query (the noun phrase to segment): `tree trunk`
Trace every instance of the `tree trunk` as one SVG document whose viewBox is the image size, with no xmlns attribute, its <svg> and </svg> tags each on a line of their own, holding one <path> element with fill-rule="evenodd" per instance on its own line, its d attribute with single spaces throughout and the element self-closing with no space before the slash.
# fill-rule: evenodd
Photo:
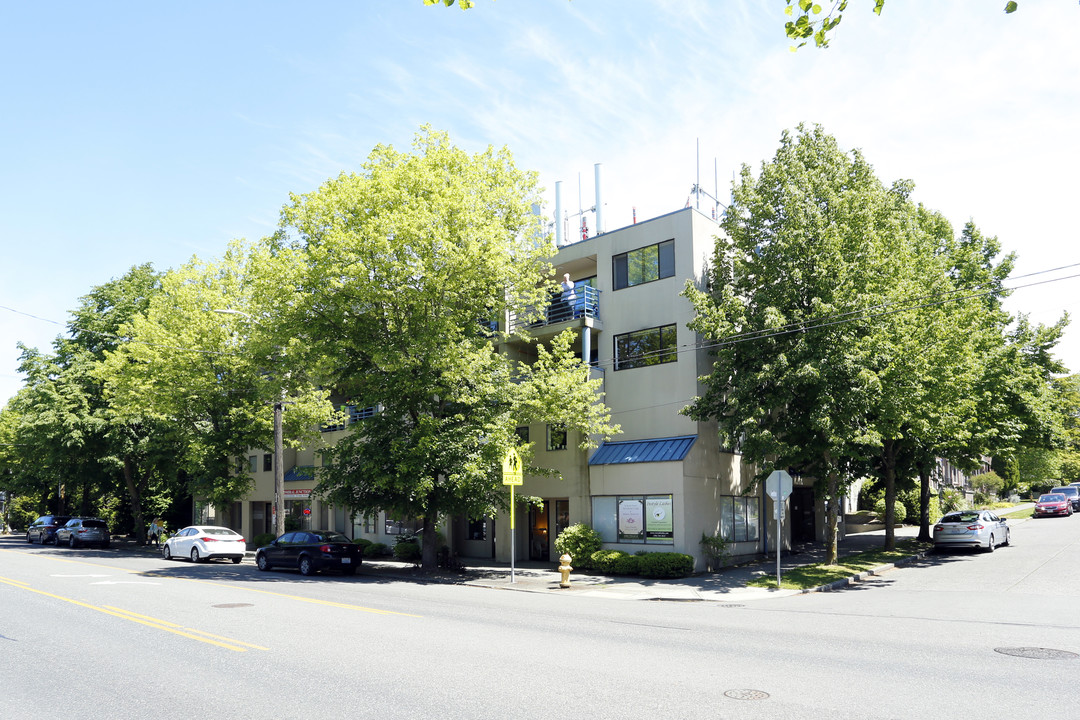
<svg viewBox="0 0 1080 720">
<path fill-rule="evenodd" d="M 433 512 L 427 512 L 423 520 L 422 544 L 421 553 L 421 567 L 425 570 L 433 570 L 437 568 L 438 562 L 437 531 L 436 533 L 437 521 L 437 513 Z M 428 508 L 435 507 L 434 499 L 429 497 Z"/>
<path fill-rule="evenodd" d="M 838 482 L 835 470 L 830 470 L 827 481 L 827 525 L 825 541 L 826 555 L 825 561 L 827 565 L 835 565 L 838 560 L 837 538 L 838 530 L 838 513 L 839 499 L 837 494 L 838 490 Z"/>
<path fill-rule="evenodd" d="M 128 494 L 135 526 L 135 535 L 140 544 L 146 543 L 146 525 L 144 521 L 141 505 L 141 498 L 135 482 L 133 464 L 130 457 L 125 457 L 123 464 L 123 474 L 126 487 Z"/>
<path fill-rule="evenodd" d="M 930 492 L 930 480 L 929 465 L 926 461 L 917 463 L 920 480 L 920 531 L 918 536 L 918 540 L 924 542 L 932 542 L 932 537 L 930 531 L 930 514 L 929 510 L 931 497 Z"/>
<path fill-rule="evenodd" d="M 896 460 L 896 441 L 892 439 L 884 440 L 881 457 L 883 477 L 885 481 L 885 536 L 884 549 L 888 551 L 895 550 L 896 544 L 894 522 L 894 513 L 896 498 L 896 484 L 895 480 Z"/>
</svg>

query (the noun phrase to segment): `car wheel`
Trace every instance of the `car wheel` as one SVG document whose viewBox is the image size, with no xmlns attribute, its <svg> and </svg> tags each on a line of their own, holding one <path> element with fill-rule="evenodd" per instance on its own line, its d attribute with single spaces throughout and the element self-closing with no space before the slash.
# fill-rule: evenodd
<svg viewBox="0 0 1080 720">
<path fill-rule="evenodd" d="M 987 553 L 992 553 L 995 549 L 996 545 L 995 544 L 995 539 L 992 533 L 989 538 L 988 545 L 986 549 Z"/>
<path fill-rule="evenodd" d="M 74 534 L 70 535 L 69 536 L 69 540 L 68 544 L 71 549 L 75 549 L 77 546 L 77 542 L 75 538 Z"/>
<path fill-rule="evenodd" d="M 200 555 L 198 549 L 193 547 L 190 554 L 191 561 L 194 563 L 197 563 L 201 561 Z"/>
<path fill-rule="evenodd" d="M 243 559 L 239 557 L 235 557 L 231 559 L 234 564 L 240 564 L 242 560 Z"/>
<path fill-rule="evenodd" d="M 1004 540 L 1001 546 L 1010 546 L 1011 540 L 1011 529 L 1006 528 L 1006 535 Z"/>
<path fill-rule="evenodd" d="M 271 565 L 264 554 L 259 554 L 256 558 L 256 564 L 259 570 L 264 571 L 268 571 L 271 569 Z"/>
<path fill-rule="evenodd" d="M 303 556 L 299 559 L 298 566 L 299 570 L 302 575 L 307 576 L 313 575 L 315 571 L 312 561 L 309 556 Z"/>
<path fill-rule="evenodd" d="M 28 544 L 32 544 L 34 542 L 33 541 L 29 533 L 29 531 L 26 535 L 26 541 Z"/>
<path fill-rule="evenodd" d="M 170 548 L 166 545 L 164 545 L 161 551 L 163 558 L 168 561 L 173 559 Z"/>
</svg>

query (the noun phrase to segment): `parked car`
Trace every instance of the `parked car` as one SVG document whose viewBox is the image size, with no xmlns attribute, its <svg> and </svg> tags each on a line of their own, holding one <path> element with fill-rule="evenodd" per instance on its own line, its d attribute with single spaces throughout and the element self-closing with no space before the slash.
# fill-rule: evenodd
<svg viewBox="0 0 1080 720">
<path fill-rule="evenodd" d="M 1011 533 L 1006 520 L 987 510 L 972 510 L 948 513 L 935 524 L 933 531 L 934 547 L 971 547 L 982 548 L 991 553 L 998 545 L 1008 546 L 1011 540 Z"/>
<path fill-rule="evenodd" d="M 1033 517 L 1066 516 L 1071 516 L 1073 513 L 1072 505 L 1068 498 L 1062 493 L 1048 493 L 1040 496 L 1034 508 Z"/>
<path fill-rule="evenodd" d="M 27 529 L 26 539 L 28 543 L 32 543 L 37 542 L 43 545 L 56 542 L 56 531 L 70 520 L 72 516 L 60 515 L 43 515 L 35 520 Z"/>
<path fill-rule="evenodd" d="M 88 518 L 76 517 L 71 519 L 56 531 L 56 545 L 66 544 L 71 548 L 87 545 L 97 545 L 103 548 L 109 548 L 111 539 L 107 523 L 99 518 Z"/>
<path fill-rule="evenodd" d="M 167 560 L 188 557 L 193 562 L 207 561 L 213 559 L 228 559 L 237 564 L 241 562 L 246 552 L 246 542 L 244 537 L 229 528 L 217 526 L 189 526 L 182 529 L 166 540 L 161 549 L 163 558 Z"/>
<path fill-rule="evenodd" d="M 1052 493 L 1063 493 L 1070 501 L 1074 512 L 1080 511 L 1080 488 L 1071 485 L 1067 486 L 1061 486 L 1053 488 L 1048 492 Z"/>
<path fill-rule="evenodd" d="M 265 547 L 259 548 L 256 553 L 256 564 L 260 570 L 266 571 L 275 567 L 284 568 L 296 568 L 304 575 L 310 575 L 321 570 L 331 569 L 340 571 L 348 575 L 354 574 L 362 562 L 362 547 L 355 544 L 344 535 L 334 531 L 295 531 L 284 534 Z"/>
</svg>

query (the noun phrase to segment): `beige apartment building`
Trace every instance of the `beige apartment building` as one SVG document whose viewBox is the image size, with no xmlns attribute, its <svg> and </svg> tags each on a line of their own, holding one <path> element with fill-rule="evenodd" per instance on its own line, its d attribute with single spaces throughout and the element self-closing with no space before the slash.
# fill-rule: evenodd
<svg viewBox="0 0 1080 720">
<path fill-rule="evenodd" d="M 518 509 L 514 544 L 516 560 L 555 561 L 554 540 L 570 524 L 587 523 L 600 532 L 607 548 L 629 551 L 674 551 L 694 555 L 702 569 L 701 535 L 721 531 L 732 543 L 733 556 L 750 556 L 775 548 L 776 527 L 772 502 L 760 487 L 750 490 L 754 469 L 736 452 L 720 444 L 715 424 L 694 422 L 679 412 L 702 390 L 697 379 L 711 370 L 708 351 L 688 326 L 694 309 L 682 293 L 688 282 L 700 285 L 720 227 L 708 216 L 691 207 L 562 245 L 553 259 L 560 280 L 567 273 L 574 286 L 552 302 L 543 321 L 529 325 L 528 333 L 541 342 L 570 327 L 577 333 L 576 348 L 603 383 L 604 398 L 623 434 L 588 451 L 579 451 L 579 438 L 557 427 L 534 424 L 517 430 L 534 445 L 536 465 L 556 469 L 560 477 L 526 476 L 518 494 L 544 498 L 543 508 Z M 311 497 L 320 447 L 285 453 L 285 512 L 303 527 L 337 529 L 349 535 L 392 544 L 396 535 L 414 528 L 407 518 L 377 516 L 352 519 L 347 509 L 331 507 Z M 445 518 L 441 529 L 452 549 L 462 557 L 510 561 L 510 522 L 506 515 L 484 519 Z M 256 490 L 226 513 L 229 524 L 248 537 L 273 530 L 273 457 L 261 450 L 248 458 Z M 820 505 L 798 477 L 786 511 L 782 545 L 820 538 L 823 526 Z M 532 345 L 510 341 L 502 350 L 528 360 Z M 348 428 L 341 426 L 324 431 L 322 447 L 332 445 Z M 366 411 L 351 409 L 356 419 Z"/>
</svg>

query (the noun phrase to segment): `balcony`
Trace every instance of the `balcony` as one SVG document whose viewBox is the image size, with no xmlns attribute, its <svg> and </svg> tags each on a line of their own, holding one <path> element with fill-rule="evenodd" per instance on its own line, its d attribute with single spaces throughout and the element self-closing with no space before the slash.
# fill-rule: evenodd
<svg viewBox="0 0 1080 720">
<path fill-rule="evenodd" d="M 568 302 L 557 295 L 544 310 L 541 317 L 527 323 L 519 319 L 512 313 L 509 318 L 510 331 L 528 330 L 535 335 L 544 335 L 553 334 L 549 330 L 561 330 L 568 326 L 599 327 L 599 290 L 591 286 L 584 285 L 574 288 L 575 300 Z M 557 328 L 552 326 L 562 326 Z"/>
</svg>

